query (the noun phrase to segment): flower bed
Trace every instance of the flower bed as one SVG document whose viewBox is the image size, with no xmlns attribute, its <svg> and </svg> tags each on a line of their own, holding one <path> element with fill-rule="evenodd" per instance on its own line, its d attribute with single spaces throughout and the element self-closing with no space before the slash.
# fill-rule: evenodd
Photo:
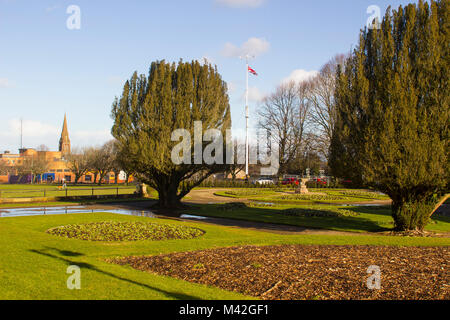
<svg viewBox="0 0 450 320">
<path fill-rule="evenodd" d="M 62 226 L 50 229 L 45 232 L 61 237 L 92 241 L 127 241 L 150 240 L 188 239 L 196 238 L 203 235 L 205 232 L 199 229 L 190 227 L 155 223 L 133 222 L 117 222 L 107 221 L 84 224 Z"/>
</svg>

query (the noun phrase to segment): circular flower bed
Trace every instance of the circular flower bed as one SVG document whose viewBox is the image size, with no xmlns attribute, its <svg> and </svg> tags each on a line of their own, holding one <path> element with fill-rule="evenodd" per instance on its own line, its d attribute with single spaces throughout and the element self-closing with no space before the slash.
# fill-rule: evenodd
<svg viewBox="0 0 450 320">
<path fill-rule="evenodd" d="M 346 200 L 347 198 L 340 196 L 324 194 L 292 194 L 288 195 L 284 195 L 273 197 L 273 199 L 286 200 L 310 200 L 314 201 L 335 200 Z"/>
<path fill-rule="evenodd" d="M 70 238 L 93 241 L 118 241 L 159 240 L 182 239 L 190 239 L 202 236 L 205 232 L 199 229 L 190 227 L 174 225 L 152 223 L 136 222 L 115 222 L 108 221 L 104 222 L 100 222 L 76 225 L 70 225 L 53 228 L 46 231 L 47 233 L 63 237 Z"/>
</svg>

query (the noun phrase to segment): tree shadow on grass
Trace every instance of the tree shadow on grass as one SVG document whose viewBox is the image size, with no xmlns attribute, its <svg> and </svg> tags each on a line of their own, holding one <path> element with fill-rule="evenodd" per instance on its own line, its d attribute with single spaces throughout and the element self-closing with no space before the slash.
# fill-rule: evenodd
<svg viewBox="0 0 450 320">
<path fill-rule="evenodd" d="M 356 206 L 352 207 L 345 208 L 348 210 L 355 212 L 380 215 L 392 217 L 391 206 Z M 447 208 L 445 204 L 442 204 L 439 208 L 431 217 L 432 220 L 441 222 L 450 223 L 450 206 Z"/>
<path fill-rule="evenodd" d="M 392 206 L 349 206 L 344 208 L 347 210 L 352 211 L 356 213 L 360 213 L 371 214 L 387 216 L 392 216 L 391 207 Z"/>
<path fill-rule="evenodd" d="M 62 250 L 55 248 L 45 246 L 46 250 L 52 250 L 56 252 L 60 255 L 67 257 L 77 257 L 84 256 L 84 254 L 72 251 L 66 250 Z"/>
<path fill-rule="evenodd" d="M 237 207 L 230 210 L 223 210 L 222 205 L 197 205 L 197 211 L 193 207 L 189 213 L 195 215 L 228 219 L 257 222 L 261 222 L 261 228 L 264 229 L 264 224 L 278 224 L 280 230 L 284 230 L 286 225 L 308 228 L 323 229 L 342 231 L 382 232 L 392 230 L 382 226 L 376 221 L 358 216 L 333 216 L 333 211 L 322 208 L 318 209 L 302 208 L 295 208 L 295 215 L 286 214 L 285 210 L 274 208 L 259 208 L 249 207 L 241 208 Z M 240 222 L 235 222 L 236 226 L 239 226 Z"/>
<path fill-rule="evenodd" d="M 88 263 L 75 261 L 46 252 L 43 250 L 30 249 L 29 252 L 35 253 L 41 255 L 55 259 L 63 262 L 68 265 L 76 265 L 82 268 L 91 270 L 118 280 L 126 282 L 131 284 L 140 286 L 144 288 L 156 291 L 163 294 L 167 297 L 182 300 L 200 300 L 201 298 L 189 295 L 176 292 L 171 292 L 132 280 L 114 274 L 100 269 L 93 265 Z M 46 247 L 45 251 L 46 250 L 53 250 L 59 253 L 64 256 L 82 256 L 83 254 L 70 251 L 62 250 L 55 248 Z"/>
</svg>

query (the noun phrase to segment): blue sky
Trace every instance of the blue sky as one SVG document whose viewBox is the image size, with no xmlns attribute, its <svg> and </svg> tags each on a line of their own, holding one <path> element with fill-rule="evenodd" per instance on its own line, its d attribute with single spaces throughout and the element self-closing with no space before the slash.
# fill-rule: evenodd
<svg viewBox="0 0 450 320">
<path fill-rule="evenodd" d="M 283 81 L 291 77 L 298 78 L 316 71 L 335 54 L 348 52 L 357 42 L 359 30 L 364 26 L 369 16 L 366 9 L 371 5 L 378 5 L 383 15 L 389 4 L 394 8 L 415 1 L 375 0 L 177 0 L 73 0 L 69 1 L 47 0 L 0 0 L 0 152 L 4 150 L 16 151 L 20 143 L 20 117 L 24 123 L 24 147 L 35 147 L 44 143 L 52 149 L 57 148 L 64 113 L 67 113 L 72 145 L 93 145 L 102 143 L 109 139 L 112 122 L 110 115 L 111 104 L 115 96 L 120 95 L 123 84 L 135 70 L 146 74 L 151 61 L 162 59 L 171 61 L 201 59 L 205 57 L 215 64 L 230 88 L 233 129 L 243 128 L 245 77 L 245 65 L 237 56 L 246 50 L 256 54 L 251 66 L 259 73 L 258 77 L 250 76 L 250 107 L 253 124 L 259 99 L 272 91 Z M 81 29 L 69 30 L 65 24 L 70 15 L 66 11 L 70 5 L 78 5 L 81 11 Z"/>
</svg>

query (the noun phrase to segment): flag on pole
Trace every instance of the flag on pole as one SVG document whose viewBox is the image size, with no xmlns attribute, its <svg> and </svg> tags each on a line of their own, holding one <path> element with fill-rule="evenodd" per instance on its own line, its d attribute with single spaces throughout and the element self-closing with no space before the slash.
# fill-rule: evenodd
<svg viewBox="0 0 450 320">
<path fill-rule="evenodd" d="M 248 67 L 248 71 L 253 74 L 253 75 L 258 76 L 258 75 L 255 70 L 250 67 Z"/>
</svg>

